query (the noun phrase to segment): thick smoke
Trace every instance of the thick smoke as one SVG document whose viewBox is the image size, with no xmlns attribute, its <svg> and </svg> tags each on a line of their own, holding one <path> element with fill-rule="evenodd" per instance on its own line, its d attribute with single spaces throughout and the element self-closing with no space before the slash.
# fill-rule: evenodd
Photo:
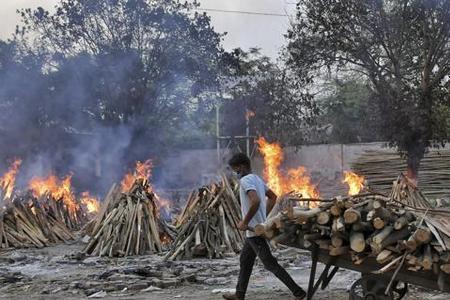
<svg viewBox="0 0 450 300">
<path fill-rule="evenodd" d="M 124 86 L 128 79 L 128 71 L 133 68 L 133 61 L 119 60 L 110 65 L 114 72 L 114 78 L 108 78 L 109 82 L 116 82 L 118 86 L 108 89 L 109 96 L 115 99 L 120 103 L 104 103 L 124 112 L 122 116 L 108 115 L 108 108 L 104 108 L 102 102 L 110 100 L 101 98 L 104 94 L 91 104 L 97 88 L 100 92 L 105 78 L 95 78 L 91 75 L 95 70 L 90 60 L 83 58 L 76 58 L 57 72 L 40 75 L 38 80 L 25 83 L 26 78 L 31 75 L 28 70 L 17 70 L 12 67 L 6 70 L 7 76 L 1 73 L 2 83 L 0 88 L 1 114 L 0 158 L 2 163 L 0 167 L 0 175 L 7 169 L 10 162 L 16 157 L 23 160 L 16 186 L 24 188 L 33 176 L 46 176 L 52 173 L 62 177 L 68 174 L 73 174 L 73 183 L 79 192 L 87 190 L 100 195 L 105 193 L 112 183 L 120 180 L 124 173 L 133 168 L 135 161 L 153 158 L 158 166 L 164 166 L 167 156 L 178 151 L 176 147 L 182 147 L 185 140 L 180 136 L 177 146 L 172 144 L 168 135 L 172 132 L 189 133 L 197 133 L 195 137 L 197 145 L 212 145 L 211 140 L 202 136 L 198 127 L 186 121 L 179 128 L 171 126 L 170 122 L 159 124 L 150 124 L 143 119 L 152 117 L 148 110 L 143 109 L 149 115 L 129 114 L 130 121 L 125 120 L 128 108 L 121 109 L 116 107 L 134 105 L 131 98 L 121 98 Z M 160 177 L 159 182 L 166 186 L 166 179 Z M 155 171 L 156 175 L 162 176 L 162 172 Z M 178 83 L 171 83 L 174 87 Z M 181 118 L 184 111 L 180 111 Z M 167 164 L 172 164 L 170 159 Z"/>
<path fill-rule="evenodd" d="M 14 42 L 0 44 L 0 175 L 14 158 L 21 158 L 23 162 L 18 179 L 18 186 L 23 188 L 32 177 L 53 174 L 62 177 L 71 174 L 78 193 L 86 190 L 98 195 L 104 194 L 113 182 L 119 181 L 126 172 L 133 168 L 137 160 L 154 159 L 154 167 L 154 184 L 171 190 L 204 183 L 216 173 L 220 165 L 214 152 L 207 157 L 201 150 L 182 156 L 181 150 L 215 148 L 215 114 L 211 104 L 217 103 L 219 96 L 220 77 L 246 76 L 230 70 L 232 63 L 224 59 L 227 54 L 221 47 L 222 37 L 211 26 L 209 17 L 190 9 L 196 4 L 181 4 L 176 0 L 140 1 L 117 0 L 81 1 L 75 0 L 69 5 L 61 5 L 54 16 L 41 8 L 23 11 L 22 16 L 31 26 L 25 40 L 17 31 Z M 221 110 L 226 121 L 221 124 L 225 135 L 238 134 L 245 134 L 244 107 Z M 103 22 L 108 22 L 108 30 L 104 31 Z M 195 174 L 196 178 L 191 178 L 187 173 Z M 67 4 L 69 0 L 59 0 Z"/>
</svg>

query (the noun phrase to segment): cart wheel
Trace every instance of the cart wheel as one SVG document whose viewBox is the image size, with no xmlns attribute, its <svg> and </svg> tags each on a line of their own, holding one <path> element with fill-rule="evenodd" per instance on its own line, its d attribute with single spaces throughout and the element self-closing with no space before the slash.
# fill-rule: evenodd
<svg viewBox="0 0 450 300">
<path fill-rule="evenodd" d="M 396 281 L 392 289 L 395 296 L 395 299 L 398 300 L 402 299 L 406 294 L 408 291 L 408 284 L 403 282 L 400 282 Z"/>
<path fill-rule="evenodd" d="M 394 287 L 387 296 L 384 293 L 389 282 L 379 276 L 369 275 L 363 275 L 361 279 L 357 280 L 352 286 L 350 292 L 349 300 L 399 300 L 403 298 L 407 291 L 407 284 L 403 283 L 402 282 L 403 286 L 400 286 L 399 282 L 395 282 Z"/>
</svg>

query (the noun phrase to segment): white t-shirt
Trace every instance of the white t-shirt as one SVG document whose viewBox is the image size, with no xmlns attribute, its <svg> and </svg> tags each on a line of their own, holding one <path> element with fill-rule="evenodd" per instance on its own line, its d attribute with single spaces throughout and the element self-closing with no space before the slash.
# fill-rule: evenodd
<svg viewBox="0 0 450 300">
<path fill-rule="evenodd" d="M 250 207 L 250 203 L 249 198 L 247 192 L 252 190 L 256 192 L 260 200 L 260 204 L 258 210 L 254 216 L 249 223 L 249 227 L 253 227 L 266 221 L 266 192 L 268 191 L 268 187 L 260 177 L 254 174 L 248 174 L 240 179 L 240 195 L 241 205 L 242 219 L 246 216 L 248 212 Z M 246 235 L 248 237 L 253 237 L 256 235 L 252 232 L 247 230 Z"/>
</svg>

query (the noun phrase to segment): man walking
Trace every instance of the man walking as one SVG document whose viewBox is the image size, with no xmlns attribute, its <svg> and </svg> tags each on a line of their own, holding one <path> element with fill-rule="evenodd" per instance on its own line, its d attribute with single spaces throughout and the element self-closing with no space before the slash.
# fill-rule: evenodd
<svg viewBox="0 0 450 300">
<path fill-rule="evenodd" d="M 271 272 L 289 288 L 297 300 L 305 299 L 306 295 L 305 291 L 299 286 L 294 281 L 288 273 L 278 263 L 276 259 L 272 254 L 267 241 L 262 237 L 258 237 L 249 229 L 253 228 L 258 224 L 266 222 L 266 217 L 274 207 L 277 197 L 273 191 L 269 189 L 262 179 L 258 176 L 252 173 L 250 160 L 244 153 L 240 153 L 233 156 L 229 161 L 229 165 L 240 180 L 240 196 L 242 215 L 242 220 L 238 225 L 238 229 L 242 231 L 246 231 L 246 239 L 240 255 L 240 271 L 235 294 L 224 294 L 222 297 L 228 300 L 244 300 L 254 263 L 257 256 L 259 257 L 265 268 Z"/>
</svg>

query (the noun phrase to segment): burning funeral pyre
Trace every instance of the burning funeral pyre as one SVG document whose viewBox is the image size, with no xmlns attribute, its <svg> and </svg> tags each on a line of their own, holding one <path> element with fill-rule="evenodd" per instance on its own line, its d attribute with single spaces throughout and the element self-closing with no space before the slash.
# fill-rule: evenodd
<svg viewBox="0 0 450 300">
<path fill-rule="evenodd" d="M 0 231 L 0 248 L 44 247 L 52 243 L 65 242 L 74 239 L 73 231 L 81 228 L 88 218 L 87 206 L 77 200 L 71 188 L 71 175 L 61 180 L 51 174 L 48 178 L 33 178 L 29 183 L 29 189 L 24 192 L 15 192 L 15 179 L 22 161 L 16 160 L 5 175 L 0 178 Z M 91 197 L 90 202 L 95 203 L 96 199 Z"/>
<path fill-rule="evenodd" d="M 51 175 L 46 178 L 34 177 L 29 184 L 29 189 L 35 197 L 49 204 L 56 215 L 58 219 L 62 220 L 69 230 L 79 230 L 87 221 L 87 216 L 72 191 L 71 184 L 71 176 L 68 176 L 61 180 L 59 180 L 55 175 Z"/>
<path fill-rule="evenodd" d="M 136 170 L 132 173 L 127 174 L 120 185 L 113 185 L 106 197 L 98 215 L 89 225 L 87 231 L 91 236 L 87 246 L 85 247 L 84 252 L 91 255 L 116 257 L 121 256 L 141 255 L 162 252 L 164 243 L 170 243 L 174 236 L 173 231 L 169 225 L 159 218 L 159 208 L 163 203 L 154 192 L 148 180 L 151 174 L 151 161 L 149 160 L 143 163 L 137 161 Z"/>
<path fill-rule="evenodd" d="M 220 258 L 226 253 L 235 252 L 239 251 L 243 242 L 243 233 L 237 230 L 237 225 L 241 217 L 240 206 L 238 198 L 238 186 L 236 182 L 229 182 L 224 174 L 221 181 L 201 188 L 191 193 L 183 210 L 177 221 L 178 235 L 165 258 L 169 260 L 188 259 L 195 257 Z"/>
<path fill-rule="evenodd" d="M 373 257 L 380 265 L 380 273 L 402 268 L 406 268 L 412 271 L 432 271 L 436 274 L 450 274 L 450 211 L 433 209 L 430 203 L 408 178 L 402 175 L 395 181 L 389 196 L 371 193 L 366 193 L 326 200 L 320 200 L 318 206 L 310 209 L 302 207 L 292 207 L 274 214 L 263 224 L 258 225 L 255 229 L 258 234 L 266 237 L 271 240 L 272 245 L 283 244 L 311 250 L 317 247 L 328 252 L 330 256 L 337 256 L 346 255 L 350 256 L 354 264 L 362 264 L 367 259 Z M 292 197 L 291 201 L 301 201 Z"/>
<path fill-rule="evenodd" d="M 284 159 L 284 155 L 283 150 L 278 143 L 269 143 L 262 137 L 257 140 L 258 148 L 264 159 L 264 176 L 267 181 L 267 185 L 279 196 L 288 193 L 294 192 L 298 195 L 305 198 L 319 198 L 319 193 L 315 184 L 313 184 L 311 178 L 308 176 L 306 168 L 301 166 L 300 167 L 288 169 L 285 173 L 280 170 L 281 165 Z"/>
</svg>

